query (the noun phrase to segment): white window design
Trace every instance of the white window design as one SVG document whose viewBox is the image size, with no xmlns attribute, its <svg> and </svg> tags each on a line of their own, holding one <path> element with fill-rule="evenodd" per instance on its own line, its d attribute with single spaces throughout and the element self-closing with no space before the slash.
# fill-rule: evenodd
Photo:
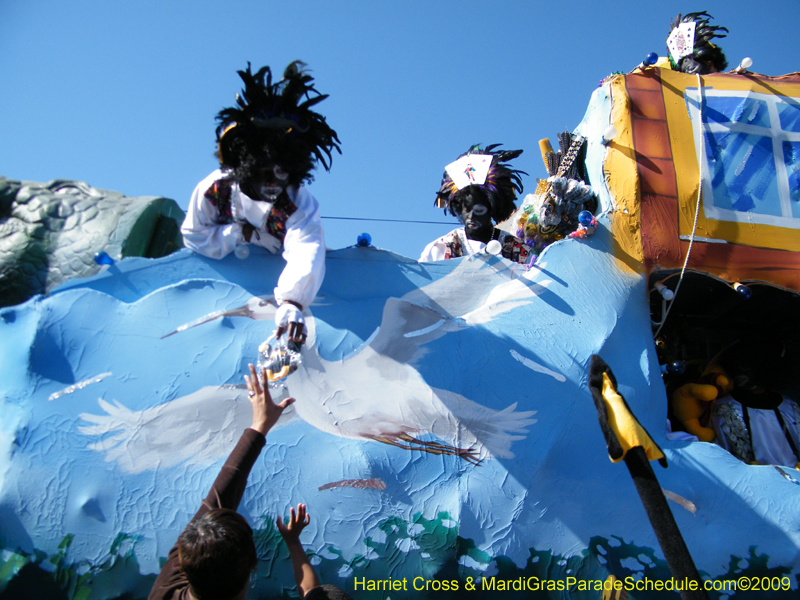
<svg viewBox="0 0 800 600">
<path fill-rule="evenodd" d="M 697 88 L 688 88 L 685 92 L 687 107 L 693 125 L 694 139 L 703 170 L 703 201 L 705 218 L 710 219 L 772 225 L 800 230 L 800 99 L 759 93 L 702 88 L 703 105 L 700 111 Z M 701 129 L 704 135 L 701 155 Z"/>
</svg>

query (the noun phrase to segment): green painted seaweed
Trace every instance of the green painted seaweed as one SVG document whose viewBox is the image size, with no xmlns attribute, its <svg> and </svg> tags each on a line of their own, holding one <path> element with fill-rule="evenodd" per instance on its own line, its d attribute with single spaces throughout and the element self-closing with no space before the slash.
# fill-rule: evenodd
<svg viewBox="0 0 800 600">
<path fill-rule="evenodd" d="M 47 597 L 56 600 L 129 599 L 146 598 L 155 579 L 155 575 L 142 575 L 132 544 L 141 537 L 119 533 L 112 543 L 108 557 L 98 566 L 84 560 L 72 562 L 68 559 L 68 552 L 75 538 L 74 534 L 66 535 L 59 544 L 56 553 L 49 556 L 38 548 L 29 554 L 20 550 L 12 551 L 5 550 L 0 555 L 0 593 L 3 599 Z"/>
<path fill-rule="evenodd" d="M 473 540 L 459 536 L 456 521 L 446 512 L 440 512 L 433 520 L 416 513 L 410 522 L 397 517 L 388 518 L 364 539 L 365 552 L 346 558 L 342 550 L 330 544 L 308 554 L 322 581 L 338 585 L 359 600 L 380 600 L 473 598 L 479 600 L 501 597 L 510 600 L 537 598 L 595 600 L 601 596 L 598 587 L 612 574 L 619 580 L 628 584 L 643 580 L 667 581 L 671 576 L 666 562 L 657 556 L 654 549 L 629 543 L 617 536 L 591 538 L 587 548 L 579 554 L 567 557 L 532 548 L 525 565 L 519 566 L 506 556 L 493 556 L 477 547 Z M 134 549 L 141 537 L 120 533 L 111 544 L 107 558 L 100 565 L 91 565 L 86 561 L 69 562 L 68 553 L 76 537 L 67 535 L 51 557 L 36 549 L 32 554 L 6 550 L 0 553 L 0 597 L 41 597 L 41 590 L 56 590 L 47 596 L 72 600 L 137 600 L 146 598 L 155 579 L 154 575 L 141 575 Z M 261 518 L 261 526 L 254 533 L 259 559 L 257 588 L 250 597 L 282 599 L 297 598 L 289 555 L 271 516 Z M 736 600 L 795 597 L 800 586 L 800 575 L 785 566 L 769 566 L 769 557 L 751 546 L 746 557 L 731 556 L 726 573 L 715 578 L 718 582 L 735 581 L 742 577 L 757 578 L 791 578 L 794 589 L 786 592 L 751 590 L 732 593 L 709 591 L 710 600 Z M 677 592 L 629 590 L 629 600 L 645 600 L 677 596 Z M 366 589 L 369 581 L 396 581 L 406 589 Z M 466 589 L 470 581 L 475 589 Z"/>
</svg>

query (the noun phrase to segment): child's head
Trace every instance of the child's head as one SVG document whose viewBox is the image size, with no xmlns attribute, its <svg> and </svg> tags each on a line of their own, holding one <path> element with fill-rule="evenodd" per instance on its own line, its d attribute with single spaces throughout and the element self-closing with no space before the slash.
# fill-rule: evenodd
<svg viewBox="0 0 800 600">
<path fill-rule="evenodd" d="M 181 567 L 186 575 L 194 595 L 199 600 L 213 599 L 226 600 L 237 598 L 247 587 L 251 571 L 256 567 L 257 559 L 252 529 L 244 518 L 235 511 L 228 509 L 215 509 L 206 513 L 188 525 L 178 540 L 178 549 Z"/>
</svg>

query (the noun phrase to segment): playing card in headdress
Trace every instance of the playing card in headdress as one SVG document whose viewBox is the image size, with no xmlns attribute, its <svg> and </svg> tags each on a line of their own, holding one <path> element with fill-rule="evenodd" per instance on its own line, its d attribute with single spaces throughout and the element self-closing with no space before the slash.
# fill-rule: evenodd
<svg viewBox="0 0 800 600">
<path fill-rule="evenodd" d="M 478 186 L 486 195 L 492 205 L 492 218 L 498 223 L 508 218 L 515 211 L 516 192 L 522 193 L 523 189 L 521 177 L 525 172 L 510 168 L 508 162 L 522 154 L 523 150 L 512 150 L 506 151 L 496 150 L 501 144 L 492 144 L 483 149 L 477 143 L 452 163 L 447 166 L 436 198 L 435 205 L 448 211 L 455 216 L 459 215 L 460 210 L 453 202 L 453 197 L 461 190 L 471 185 Z"/>
<path fill-rule="evenodd" d="M 667 41 L 670 63 L 674 70 L 692 74 L 704 74 L 723 71 L 727 66 L 727 60 L 720 48 L 710 41 L 715 38 L 725 38 L 728 31 L 726 27 L 710 25 L 710 21 L 713 17 L 704 11 L 689 13 L 683 16 L 679 14 L 671 24 L 671 30 Z"/>
</svg>

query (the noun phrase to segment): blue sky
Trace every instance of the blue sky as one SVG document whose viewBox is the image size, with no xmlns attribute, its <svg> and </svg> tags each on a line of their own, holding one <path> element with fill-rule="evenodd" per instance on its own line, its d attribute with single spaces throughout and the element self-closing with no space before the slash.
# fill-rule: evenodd
<svg viewBox="0 0 800 600">
<path fill-rule="evenodd" d="M 798 70 L 800 59 L 796 38 L 800 12 L 799 0 L 764 0 L 750 3 L 710 0 L 695 5 L 669 1 L 647 4 L 625 0 L 583 2 L 498 1 L 425 2 L 233 0 L 225 3 L 205 1 L 0 0 L 0 74 L 0 175 L 23 180 L 75 179 L 132 196 L 157 195 L 173 198 L 185 209 L 194 185 L 214 168 L 214 115 L 232 103 L 242 84 L 236 72 L 252 62 L 254 69 L 268 63 L 278 74 L 291 61 L 299 58 L 311 66 L 319 90 L 331 97 L 317 106 L 341 138 L 343 155 L 335 156 L 331 173 L 319 169 L 310 189 L 321 203 L 323 217 L 433 221 L 439 225 L 323 219 L 329 248 L 352 246 L 360 232 L 369 232 L 376 246 L 416 258 L 424 245 L 457 224 L 432 206 L 444 166 L 474 143 L 499 143 L 526 151 L 514 164 L 530 175 L 523 179 L 528 192 L 545 173 L 537 141 L 547 136 L 555 146 L 557 132 L 577 126 L 600 79 L 614 71 L 630 71 L 652 50 L 664 56 L 670 20 L 679 12 L 706 10 L 732 32 L 721 44 L 733 68 L 746 55 L 754 60 L 752 71 L 777 76 Z"/>
</svg>

